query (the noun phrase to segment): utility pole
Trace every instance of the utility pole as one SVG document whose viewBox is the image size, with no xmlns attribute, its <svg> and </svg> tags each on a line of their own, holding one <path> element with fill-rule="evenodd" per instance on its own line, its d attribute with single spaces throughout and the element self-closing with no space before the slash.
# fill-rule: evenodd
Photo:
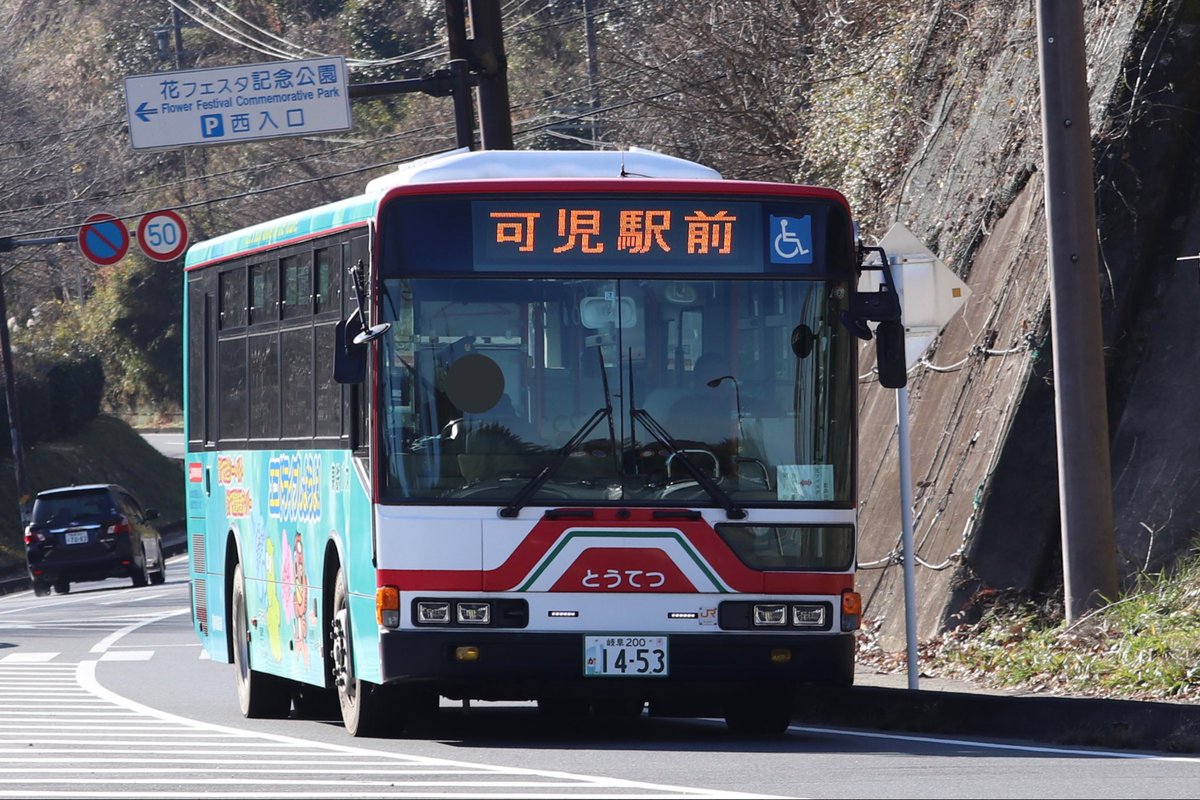
<svg viewBox="0 0 1200 800">
<path fill-rule="evenodd" d="M 477 95 L 483 150 L 512 150 L 514 146 L 507 78 L 507 65 L 503 40 L 502 21 L 499 0 L 468 0 L 471 32 L 473 36 L 474 60 L 479 76 Z"/>
<path fill-rule="evenodd" d="M 1061 526 L 1066 616 L 1068 621 L 1116 599 L 1117 583 L 1108 424 L 1102 342 L 1093 165 L 1090 130 L 1083 9 L 1081 0 L 1037 0 L 1045 184 Z"/>
<path fill-rule="evenodd" d="M 22 530 L 30 524 L 32 500 L 24 463 L 20 418 L 7 319 L 7 312 L 3 284 L 2 268 L 0 271 L 0 352 L 5 380 L 5 393 L 19 509 L 19 513 Z M 6 240 L 0 240 L 0 252 L 4 252 Z"/>
<path fill-rule="evenodd" d="M 474 149 L 474 112 L 468 79 L 471 61 L 471 53 L 466 34 L 466 18 L 464 0 L 445 0 L 444 4 L 447 23 L 447 41 L 454 86 L 451 92 L 454 108 L 456 128 L 456 140 L 459 146 Z"/>
<path fill-rule="evenodd" d="M 594 150 L 601 134 L 600 125 L 597 117 L 601 104 L 598 81 L 598 70 L 594 15 L 594 0 L 582 0 L 582 4 L 584 17 L 588 83 L 591 107 L 593 112 L 590 124 L 590 137 Z"/>
<path fill-rule="evenodd" d="M 4 389 L 8 418 L 21 525 L 23 530 L 31 521 L 32 499 L 25 467 L 21 427 L 9 333 L 6 301 L 3 286 L 3 271 L 0 267 L 0 360 L 4 373 Z M 17 246 L 55 244 L 75 241 L 74 237 L 61 236 L 29 239 L 17 239 L 9 237 L 0 237 L 0 254 L 10 252 Z"/>
<path fill-rule="evenodd" d="M 153 28 L 158 50 L 158 56 L 161 61 L 173 57 L 175 70 L 183 70 L 185 52 L 183 42 L 182 29 L 186 27 L 193 27 L 197 24 L 190 19 L 185 20 L 177 6 L 171 6 L 171 23 Z M 173 34 L 173 55 L 170 51 L 170 45 Z"/>
</svg>

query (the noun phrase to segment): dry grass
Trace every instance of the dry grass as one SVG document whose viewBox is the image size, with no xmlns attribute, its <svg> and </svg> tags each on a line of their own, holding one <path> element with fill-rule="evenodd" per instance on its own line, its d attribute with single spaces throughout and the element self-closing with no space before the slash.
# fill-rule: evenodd
<svg viewBox="0 0 1200 800">
<path fill-rule="evenodd" d="M 985 686 L 1062 695 L 1179 702 L 1200 702 L 1200 549 L 1167 573 L 1140 576 L 1133 588 L 1118 600 L 1067 625 L 1059 602 L 1035 603 L 997 592 L 980 621 L 944 633 L 920 646 L 920 665 L 922 674 L 963 679 Z M 885 653 L 874 638 L 875 626 L 867 625 L 860 637 L 860 660 L 890 672 L 904 669 L 903 655 Z"/>
</svg>

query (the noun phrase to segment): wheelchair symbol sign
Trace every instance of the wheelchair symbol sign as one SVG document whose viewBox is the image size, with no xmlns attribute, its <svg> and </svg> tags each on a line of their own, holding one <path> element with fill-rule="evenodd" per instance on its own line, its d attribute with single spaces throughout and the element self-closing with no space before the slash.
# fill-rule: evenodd
<svg viewBox="0 0 1200 800">
<path fill-rule="evenodd" d="M 770 215 L 770 226 L 771 244 L 770 262 L 776 264 L 813 264 L 812 217 L 807 215 L 800 218 Z"/>
</svg>

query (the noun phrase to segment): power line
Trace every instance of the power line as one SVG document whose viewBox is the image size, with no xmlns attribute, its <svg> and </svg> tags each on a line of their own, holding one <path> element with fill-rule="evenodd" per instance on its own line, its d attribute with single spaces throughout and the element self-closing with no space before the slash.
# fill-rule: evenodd
<svg viewBox="0 0 1200 800">
<path fill-rule="evenodd" d="M 238 200 L 270 192 L 286 190 L 318 182 L 337 179 L 377 169 L 395 166 L 396 161 L 387 161 L 267 187 L 257 188 L 215 198 L 211 198 L 173 206 L 174 210 L 183 210 Z M 681 92 L 682 88 L 666 90 L 646 97 L 627 100 L 597 109 L 590 109 L 583 113 L 528 127 L 514 132 L 518 136 L 528 139 L 533 134 L 551 127 L 620 109 L 642 102 L 646 102 Z M 43 229 L 10 234 L 12 238 L 24 238 L 50 234 L 77 228 L 76 222 Z M 118 219 L 127 220 L 141 217 L 149 211 L 140 211 L 131 213 L 116 215 Z M 436 149 L 411 157 L 415 159 L 444 152 L 444 149 Z"/>
<path fill-rule="evenodd" d="M 258 164 L 251 167 L 234 169 L 110 193 L 11 209 L 0 211 L 0 217 L 42 211 L 74 205 L 134 196 L 250 172 L 335 156 L 347 152 L 381 146 L 389 143 L 429 132 L 438 128 L 439 124 L 429 124 L 395 132 L 370 140 L 352 143 L 314 153 L 301 154 Z M 582 91 L 584 87 L 571 87 L 554 94 L 514 106 L 514 110 L 553 101 L 578 91 Z M 535 131 L 576 120 L 579 116 L 571 117 L 557 117 L 545 124 L 525 128 L 523 132 Z M 606 83 L 623 80 L 623 76 L 614 76 L 603 80 Z M 529 125 L 534 120 L 526 120 L 524 124 Z M 594 112 L 589 111 L 581 116 L 587 116 Z"/>
</svg>

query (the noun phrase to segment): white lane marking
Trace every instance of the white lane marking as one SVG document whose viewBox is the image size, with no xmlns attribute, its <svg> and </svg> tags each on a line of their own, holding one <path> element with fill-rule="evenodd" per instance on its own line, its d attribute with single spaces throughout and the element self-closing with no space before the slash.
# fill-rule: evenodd
<svg viewBox="0 0 1200 800">
<path fill-rule="evenodd" d="M 346 766 L 341 762 L 330 762 L 328 766 L 313 768 L 313 761 L 292 760 L 287 762 L 266 762 L 270 764 L 280 764 L 303 765 L 304 768 L 288 768 L 287 774 L 324 775 L 344 774 L 349 775 L 384 775 L 388 776 L 407 775 L 466 775 L 477 774 L 472 770 L 427 770 L 371 769 L 360 766 Z M 161 767 L 139 767 L 135 772 L 149 774 L 164 773 L 174 775 L 189 773 L 210 772 L 208 768 L 196 769 L 183 769 L 175 765 L 182 763 L 173 760 L 113 759 L 92 759 L 99 763 L 111 763 L 123 761 L 140 764 L 155 763 L 170 765 Z M 127 767 L 76 766 L 72 767 L 56 767 L 55 772 L 76 773 L 114 773 L 127 776 L 131 770 Z M 229 761 L 213 760 L 191 760 L 186 763 L 222 765 L 220 773 L 264 775 L 272 772 L 258 767 L 234 768 L 228 766 Z M 45 766 L 4 767 L 6 773 L 32 773 L 45 774 Z"/>
<path fill-rule="evenodd" d="M 239 752 L 274 743 L 326 755 L 333 753 L 354 757 L 370 757 L 387 762 L 400 762 L 409 767 L 420 765 L 474 770 L 481 777 L 500 776 L 512 779 L 568 781 L 582 791 L 563 794 L 562 798 L 611 797 L 613 789 L 634 790 L 634 796 L 662 797 L 664 792 L 693 797 L 748 798 L 772 797 L 767 795 L 660 784 L 547 770 L 508 767 L 380 751 L 354 746 L 312 742 L 290 736 L 243 730 L 187 718 L 153 708 L 115 693 L 101 685 L 96 678 L 96 660 L 84 660 L 77 667 L 76 682 L 91 693 L 124 709 L 154 718 L 172 721 L 193 729 L 220 732 L 245 742 L 249 739 L 256 740 L 250 748 L 238 747 Z M 116 632 L 103 642 L 106 650 L 123 636 L 156 620 L 148 620 Z M 430 797 L 429 791 L 407 792 L 402 787 L 394 786 L 386 796 Z M 169 792 L 142 793 L 124 791 L 122 797 L 171 797 L 188 795 Z M 487 792 L 488 797 L 529 797 L 529 792 L 508 794 Z M 160 614 L 159 620 L 189 612 L 188 607 Z M 339 793 L 327 795 L 323 793 L 290 796 L 324 797 L 345 796 L 345 788 Z M 372 797 L 372 792 L 355 792 L 357 796 Z M 229 797 L 249 797 L 250 793 L 240 792 Z M 553 793 L 539 793 L 537 797 L 555 797 Z M 206 797 L 222 797 L 221 793 L 206 793 Z M 604 794 L 589 795 L 588 789 Z M 453 796 L 457 793 L 439 793 L 443 796 Z M 101 796 L 97 793 L 80 796 Z"/>
<path fill-rule="evenodd" d="M 115 651 L 110 650 L 101 655 L 100 660 L 105 661 L 149 661 L 153 656 L 155 651 L 149 650 L 137 650 Z"/>
<path fill-rule="evenodd" d="M 156 758 L 107 756 L 102 758 L 80 757 L 73 758 L 67 757 L 61 760 L 74 764 L 162 764 L 167 772 L 172 771 L 173 765 L 215 765 L 222 766 L 221 772 L 247 772 L 261 774 L 279 771 L 263 769 L 267 767 L 288 766 L 288 773 L 295 771 L 292 767 L 306 767 L 297 771 L 323 774 L 327 772 L 355 774 L 362 770 L 380 766 L 377 760 L 356 761 L 354 757 L 323 761 L 318 758 L 255 759 L 251 768 L 229 768 L 229 759 L 191 758 L 180 758 L 162 759 Z M 401 775 L 477 775 L 479 770 L 417 768 L 389 768 L 377 770 L 382 774 Z M 0 763 L 5 762 L 22 763 L 27 770 L 45 772 L 29 765 L 28 753 L 25 758 L 10 758 L 0 759 Z M 112 771 L 128 773 L 127 767 L 113 767 Z"/>
<path fill-rule="evenodd" d="M 119 592 L 133 597 L 139 592 L 158 591 L 157 587 L 139 587 L 126 586 L 119 588 L 100 588 L 75 594 L 36 598 L 31 591 L 27 592 L 14 593 L 8 596 L 13 599 L 26 597 L 34 602 L 0 610 L 0 615 L 59 608 L 81 602 L 97 604 L 97 596 L 103 596 L 111 592 Z"/>
<path fill-rule="evenodd" d="M 178 615 L 190 613 L 190 608 L 182 608 L 150 617 L 115 631 L 92 647 L 90 653 L 104 653 L 118 640 L 128 634 L 143 627 Z"/>
<path fill-rule="evenodd" d="M 427 790 L 411 792 L 395 790 L 380 792 L 355 791 L 349 796 L 345 787 L 337 791 L 329 792 L 308 791 L 287 793 L 288 800 L 343 800 L 348 796 L 368 800 L 391 798 L 416 798 L 420 800 L 429 800 L 434 797 L 445 798 L 495 798 L 499 800 L 531 800 L 534 796 L 540 800 L 610 800 L 614 798 L 647 799 L 672 797 L 664 794 L 631 794 L 559 792 L 555 793 L 507 792 L 440 792 L 435 794 Z M 0 789 L 0 797 L 31 798 L 94 798 L 98 800 L 110 800 L 115 794 L 111 791 L 19 790 L 15 791 Z M 280 796 L 277 791 L 257 792 L 240 790 L 232 792 L 206 791 L 202 796 L 208 800 L 247 800 L 252 797 L 267 800 L 277 800 Z M 163 798 L 194 800 L 198 795 L 194 792 L 155 791 L 120 791 L 119 797 L 152 800 Z M 712 795 L 722 797 L 743 797 L 747 795 L 727 794 Z"/>
<path fill-rule="evenodd" d="M 1200 757 L 1172 756 L 1150 753 L 1140 753 L 1134 752 L 1002 743 L 963 739 L 957 739 L 920 735 L 879 733 L 867 731 L 855 731 L 792 725 L 789 730 L 833 736 L 876 739 L 968 747 L 997 750 L 1073 756 L 1088 756 L 1092 757 L 1191 763 L 1200 763 Z"/>
<path fill-rule="evenodd" d="M 101 602 L 97 605 L 112 605 L 125 604 L 131 602 L 142 602 L 146 600 L 162 597 L 167 595 L 166 591 L 152 594 L 141 594 L 135 593 L 131 594 L 127 597 L 122 597 L 114 600 Z"/>
<path fill-rule="evenodd" d="M 59 652 L 19 652 L 8 654 L 0 658 L 0 662 L 7 663 L 43 663 L 51 661 L 59 655 Z"/>
</svg>

